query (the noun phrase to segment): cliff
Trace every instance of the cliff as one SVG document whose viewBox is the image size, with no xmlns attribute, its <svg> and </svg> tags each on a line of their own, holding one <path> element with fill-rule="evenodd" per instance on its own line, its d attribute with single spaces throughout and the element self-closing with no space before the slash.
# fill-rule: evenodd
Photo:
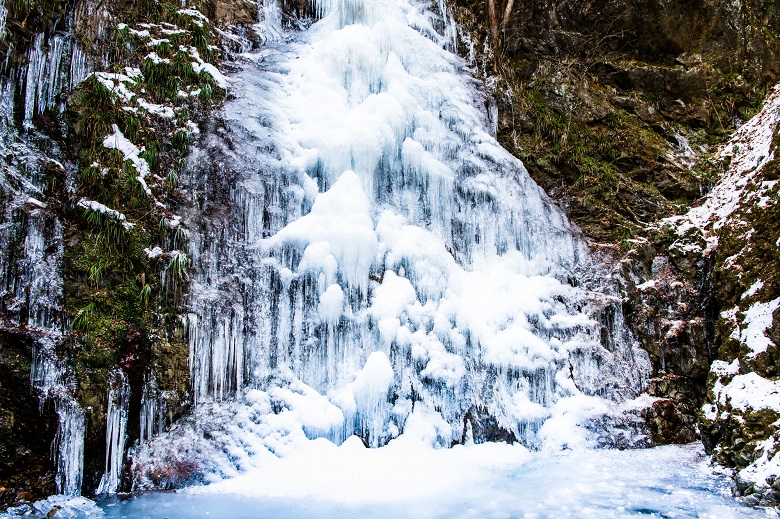
<svg viewBox="0 0 780 519">
<path fill-rule="evenodd" d="M 773 463 L 776 407 L 766 397 L 775 385 L 779 286 L 775 277 L 780 220 L 775 216 L 776 192 L 775 150 L 778 142 L 774 86 L 780 78 L 779 32 L 780 16 L 775 2 L 752 2 L 514 1 L 502 2 L 457 2 L 451 9 L 464 30 L 460 41 L 477 71 L 493 89 L 497 106 L 497 133 L 504 146 L 523 159 L 534 179 L 549 192 L 593 241 L 593 247 L 613 257 L 615 277 L 622 286 L 625 314 L 636 338 L 650 354 L 654 370 L 647 392 L 659 398 L 643 413 L 655 444 L 684 443 L 700 437 L 719 462 L 739 469 L 738 488 L 752 503 L 775 504 Z M 751 399 L 735 400 L 743 376 L 760 388 Z"/>
</svg>

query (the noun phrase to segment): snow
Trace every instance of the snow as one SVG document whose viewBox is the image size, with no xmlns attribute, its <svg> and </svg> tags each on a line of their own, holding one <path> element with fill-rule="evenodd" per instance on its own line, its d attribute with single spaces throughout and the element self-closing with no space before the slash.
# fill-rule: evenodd
<svg viewBox="0 0 780 519">
<path fill-rule="evenodd" d="M 328 192 L 318 196 L 309 214 L 290 224 L 273 237 L 261 242 L 261 246 L 272 248 L 279 247 L 289 243 L 299 244 L 305 247 L 310 244 L 326 243 L 332 256 L 336 259 L 339 271 L 349 285 L 355 287 L 365 287 L 369 270 L 377 252 L 377 238 L 370 215 L 370 207 L 359 177 L 351 172 L 345 172 Z"/>
<path fill-rule="evenodd" d="M 129 90 L 125 84 L 126 83 L 135 84 L 135 80 L 132 76 L 117 73 L 95 72 L 93 75 L 101 84 L 113 94 L 117 96 L 122 102 L 129 102 L 135 95 L 135 93 Z"/>
<path fill-rule="evenodd" d="M 199 11 L 196 9 L 181 9 L 177 11 L 177 14 L 188 16 L 194 18 L 203 22 L 209 23 L 209 19 Z"/>
<path fill-rule="evenodd" d="M 344 419 L 342 411 L 327 399 L 307 386 L 302 384 L 289 387 L 274 387 L 267 393 L 271 401 L 278 405 L 283 405 L 287 409 L 275 417 L 279 420 L 290 419 L 293 424 L 300 423 L 303 428 L 311 432 L 325 432 L 341 425 Z"/>
<path fill-rule="evenodd" d="M 768 348 L 775 344 L 766 336 L 765 332 L 773 323 L 773 312 L 780 307 L 780 297 L 765 303 L 758 302 L 751 305 L 745 313 L 743 324 L 747 326 L 741 330 L 740 340 L 747 345 L 750 350 L 748 358 L 754 359 L 761 353 L 767 351 Z"/>
<path fill-rule="evenodd" d="M 200 74 L 202 70 L 211 76 L 220 88 L 227 90 L 228 88 L 229 79 L 225 76 L 213 65 L 202 60 L 196 48 L 180 46 L 180 49 L 182 49 L 189 53 L 195 60 L 192 64 L 193 70 L 196 74 Z"/>
<path fill-rule="evenodd" d="M 754 296 L 756 293 L 764 287 L 763 281 L 759 279 L 749 287 L 750 288 L 741 295 L 740 299 L 745 299 L 745 298 Z"/>
<path fill-rule="evenodd" d="M 780 409 L 780 382 L 766 379 L 754 372 L 743 375 L 737 375 L 725 386 L 717 382 L 713 390 L 718 403 L 723 405 L 730 404 L 732 408 L 741 410 Z"/>
<path fill-rule="evenodd" d="M 758 451 L 762 453 L 754 462 L 738 472 L 738 476 L 743 480 L 757 484 L 760 488 L 771 484 L 780 472 L 780 451 L 771 456 L 771 452 L 775 451 L 776 445 L 774 440 L 771 438 L 759 444 Z"/>
<path fill-rule="evenodd" d="M 112 126 L 114 133 L 105 137 L 103 143 L 104 148 L 115 149 L 122 153 L 124 160 L 130 160 L 136 170 L 140 174 L 135 178 L 142 186 L 147 195 L 151 196 L 152 194 L 145 181 L 145 177 L 150 174 L 150 169 L 147 161 L 139 156 L 141 150 L 137 147 L 124 136 L 115 123 Z"/>
<path fill-rule="evenodd" d="M 337 324 L 342 312 L 344 301 L 344 292 L 338 284 L 331 284 L 320 297 L 319 310 L 321 319 L 333 325 Z"/>
<path fill-rule="evenodd" d="M 724 361 L 719 360 L 713 361 L 710 368 L 711 372 L 715 374 L 719 377 L 729 376 L 738 374 L 740 369 L 740 364 L 739 359 L 734 359 L 731 363 L 727 363 Z"/>
<path fill-rule="evenodd" d="M 636 286 L 636 290 L 643 291 L 648 290 L 654 288 L 657 282 L 654 278 Z"/>
<path fill-rule="evenodd" d="M 546 420 L 539 431 L 539 436 L 543 440 L 545 449 L 555 451 L 563 449 L 581 449 L 595 446 L 586 430 L 579 426 L 585 419 L 605 414 L 609 411 L 608 403 L 601 398 L 579 395 L 557 402 L 550 410 L 550 418 Z"/>
<path fill-rule="evenodd" d="M 103 204 L 96 201 L 93 201 L 82 198 L 78 201 L 77 206 L 104 214 L 110 218 L 121 223 L 123 227 L 127 230 L 131 229 L 135 224 L 128 222 L 126 216 L 120 212 L 109 208 Z"/>
<path fill-rule="evenodd" d="M 197 62 L 193 62 L 192 64 L 194 72 L 198 75 L 202 70 L 211 76 L 219 87 L 223 89 L 228 89 L 228 78 L 221 73 L 215 66 L 206 62 L 201 61 Z"/>
<path fill-rule="evenodd" d="M 366 449 L 358 438 L 352 436 L 339 447 L 313 442 L 309 449 L 286 459 L 267 458 L 264 466 L 232 480 L 178 492 L 145 494 L 120 503 L 102 502 L 107 518 L 119 517 L 156 519 L 194 517 L 246 519 L 257 517 L 260 510 L 266 517 L 308 519 L 351 517 L 430 519 L 459 518 L 611 518 L 648 517 L 709 518 L 777 517 L 777 512 L 746 507 L 731 499 L 729 478 L 710 467 L 701 445 L 669 446 L 644 450 L 611 450 L 532 453 L 521 447 L 502 444 L 461 445 L 445 450 L 396 441 L 381 449 Z"/>
<path fill-rule="evenodd" d="M 152 115 L 156 115 L 166 119 L 173 119 L 175 114 L 172 107 L 151 103 L 141 98 L 137 98 L 138 105 Z"/>
<path fill-rule="evenodd" d="M 155 259 L 163 255 L 164 251 L 158 246 L 153 247 L 155 248 L 150 249 L 148 248 L 144 248 L 143 250 L 146 256 L 150 259 Z"/>
<path fill-rule="evenodd" d="M 152 52 L 150 53 L 144 58 L 150 60 L 152 63 L 157 64 L 166 63 L 170 63 L 170 60 L 166 58 L 161 58 L 156 52 Z"/>
</svg>

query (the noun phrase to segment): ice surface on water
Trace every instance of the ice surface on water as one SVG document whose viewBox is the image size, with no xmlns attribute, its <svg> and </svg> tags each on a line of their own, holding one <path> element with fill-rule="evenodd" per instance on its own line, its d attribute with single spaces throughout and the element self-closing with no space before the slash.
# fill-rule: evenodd
<svg viewBox="0 0 780 519">
<path fill-rule="evenodd" d="M 778 517 L 777 511 L 744 507 L 730 497 L 730 480 L 710 467 L 700 445 L 672 446 L 636 451 L 595 451 L 532 453 L 519 446 L 492 444 L 459 446 L 445 450 L 433 450 L 422 446 L 390 444 L 382 449 L 365 449 L 359 439 L 352 437 L 339 448 L 318 439 L 294 457 L 269 460 L 264 469 L 219 484 L 192 488 L 177 494 L 147 494 L 125 502 L 105 502 L 101 505 L 107 517 L 182 518 L 186 517 L 243 518 L 330 518 L 334 517 L 411 518 L 612 518 L 645 517 L 705 518 Z"/>
<path fill-rule="evenodd" d="M 144 494 L 127 501 L 105 500 L 96 507 L 90 500 L 57 496 L 35 503 L 31 517 L 44 517 L 55 505 L 60 507 L 54 518 L 109 518 L 180 519 L 198 517 L 241 519 L 316 519 L 350 517 L 434 519 L 439 518 L 611 518 L 652 517 L 725 519 L 755 517 L 779 517 L 776 510 L 744 507 L 730 496 L 730 479 L 710 466 L 700 444 L 627 451 L 610 450 L 533 453 L 518 445 L 494 444 L 470 445 L 434 450 L 414 439 L 397 439 L 381 449 L 368 449 L 354 436 L 338 447 L 321 439 L 312 441 L 294 456 L 267 459 L 264 468 L 215 485 L 190 488 L 182 492 Z M 11 510 L 4 517 L 15 517 L 31 510 Z"/>
<path fill-rule="evenodd" d="M 230 475 L 232 468 L 252 466 L 251 445 L 265 445 L 300 431 L 338 443 L 356 432 L 375 447 L 402 433 L 415 409 L 422 409 L 442 446 L 463 440 L 470 425 L 463 421 L 470 411 L 488 414 L 527 445 L 541 446 L 545 437 L 555 446 L 593 443 L 581 427 L 583 417 L 609 410 L 610 402 L 636 397 L 650 368 L 647 358 L 626 335 L 619 302 L 598 278 L 580 234 L 529 177 L 523 166 L 493 139 L 484 96 L 462 60 L 450 52 L 452 28 L 424 2 L 342 0 L 316 4 L 323 18 L 304 33 L 287 34 L 288 43 L 270 37 L 258 53 L 245 55 L 246 68 L 231 80 L 232 99 L 221 113 L 221 120 L 193 152 L 183 185 L 199 197 L 196 210 L 187 216 L 194 270 L 189 313 L 185 320 L 195 400 L 213 410 L 213 401 L 241 407 L 246 418 L 224 428 L 207 419 L 231 453 L 217 472 Z M 189 435 L 182 426 L 135 457 L 154 463 L 152 452 Z M 546 419 L 571 426 L 571 434 L 538 434 Z M 243 397 L 257 389 L 272 405 L 264 412 Z M 276 434 L 274 419 L 295 416 L 294 423 Z"/>
</svg>

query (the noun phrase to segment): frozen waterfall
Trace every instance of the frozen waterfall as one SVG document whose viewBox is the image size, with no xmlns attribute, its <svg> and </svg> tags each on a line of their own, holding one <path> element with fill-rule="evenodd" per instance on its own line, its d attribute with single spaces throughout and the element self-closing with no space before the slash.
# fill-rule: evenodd
<svg viewBox="0 0 780 519">
<path fill-rule="evenodd" d="M 638 395 L 649 370 L 647 356 L 627 337 L 618 300 L 610 295 L 609 283 L 601 279 L 580 234 L 532 180 L 520 162 L 497 144 L 485 97 L 464 60 L 452 53 L 454 30 L 443 7 L 413 0 L 335 0 L 316 3 L 321 18 L 307 30 L 269 39 L 258 52 L 242 55 L 246 65 L 231 81 L 232 99 L 192 154 L 183 182 L 198 201 L 187 217 L 194 269 L 186 327 L 196 408 L 188 428 L 205 430 L 238 469 L 249 465 L 263 448 L 282 455 L 296 430 L 339 443 L 355 433 L 373 447 L 412 431 L 443 447 L 461 442 L 513 437 L 529 446 L 562 446 L 591 441 L 579 418 Z M 144 448 L 149 460 L 176 437 L 193 439 L 182 424 Z M 279 28 L 259 27 L 258 33 L 278 35 Z"/>
<path fill-rule="evenodd" d="M 75 381 L 60 350 L 68 327 L 63 312 L 62 260 L 64 251 L 62 221 L 43 201 L 51 195 L 52 177 L 61 178 L 68 184 L 75 170 L 55 143 L 35 130 L 31 120 L 47 110 L 62 111 L 65 105 L 63 92 L 74 88 L 88 73 L 90 65 L 69 30 L 35 35 L 24 62 L 18 65 L 8 58 L 3 66 L 4 78 L 0 83 L 0 147 L 4 160 L 0 172 L 0 206 L 3 212 L 0 233 L 0 295 L 2 302 L 4 331 L 30 338 L 32 345 L 31 384 L 38 396 L 40 408 L 51 402 L 58 419 L 52 446 L 52 456 L 57 471 L 55 482 L 58 493 L 74 496 L 81 493 L 83 473 L 85 414 L 75 397 Z M 0 40 L 4 39 L 6 10 L 0 5 Z M 22 120 L 21 128 L 17 128 L 14 118 L 15 106 Z"/>
</svg>

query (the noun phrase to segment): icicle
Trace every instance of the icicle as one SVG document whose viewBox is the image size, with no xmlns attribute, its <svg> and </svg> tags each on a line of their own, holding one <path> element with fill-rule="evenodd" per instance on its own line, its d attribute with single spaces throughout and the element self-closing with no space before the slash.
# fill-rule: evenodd
<svg viewBox="0 0 780 519">
<path fill-rule="evenodd" d="M 261 37 L 263 42 L 267 44 L 282 41 L 284 37 L 282 26 L 282 18 L 280 9 L 277 0 L 262 0 L 260 7 L 260 15 L 261 21 L 256 25 L 256 29 Z"/>
<path fill-rule="evenodd" d="M 85 418 L 84 412 L 77 402 L 68 396 L 64 396 L 57 400 L 55 405 L 58 418 L 58 427 L 55 440 L 57 468 L 56 484 L 58 493 L 71 496 L 77 496 L 81 494 L 83 468 L 84 446 Z"/>
<path fill-rule="evenodd" d="M 87 77 L 91 69 L 91 65 L 87 56 L 74 41 L 71 35 L 55 34 L 46 41 L 44 33 L 37 33 L 28 54 L 28 61 L 25 79 L 24 112 L 23 128 L 28 131 L 32 126 L 33 117 L 49 109 L 55 108 L 60 109 L 64 108 L 64 103 L 60 98 L 61 94 L 74 88 Z"/>
<path fill-rule="evenodd" d="M 39 407 L 42 412 L 46 400 L 52 400 L 58 417 L 57 430 L 52 446 L 52 456 L 56 463 L 57 473 L 55 480 L 59 494 L 80 495 L 82 481 L 85 420 L 84 412 L 72 395 L 72 381 L 65 381 L 65 363 L 57 357 L 54 340 L 59 338 L 59 335 L 45 336 L 37 341 L 33 350 L 33 360 L 31 368 L 31 383 L 39 392 Z"/>
<path fill-rule="evenodd" d="M 121 482 L 122 469 L 124 459 L 130 390 L 126 375 L 120 370 L 113 373 L 108 396 L 108 405 L 106 417 L 106 452 L 105 471 L 96 491 L 97 494 L 112 494 L 117 491 Z"/>
<path fill-rule="evenodd" d="M 0 41 L 4 40 L 6 31 L 6 22 L 8 10 L 4 6 L 4 0 L 0 2 Z"/>
<path fill-rule="evenodd" d="M 155 373 L 153 371 L 146 375 L 141 399 L 140 422 L 140 429 L 139 442 L 142 443 L 151 438 L 157 431 L 158 416 L 159 412 L 158 390 Z"/>
</svg>

